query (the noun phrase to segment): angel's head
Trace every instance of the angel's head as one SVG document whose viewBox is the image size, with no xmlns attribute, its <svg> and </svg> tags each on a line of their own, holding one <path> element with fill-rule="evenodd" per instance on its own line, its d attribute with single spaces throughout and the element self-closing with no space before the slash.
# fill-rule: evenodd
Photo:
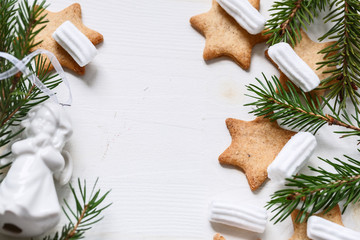
<svg viewBox="0 0 360 240">
<path fill-rule="evenodd" d="M 21 123 L 26 128 L 25 132 L 28 137 L 32 137 L 41 134 L 47 134 L 52 141 L 53 146 L 59 149 L 63 147 L 64 144 L 71 135 L 72 133 L 72 129 L 70 121 L 68 117 L 62 108 L 62 107 L 57 104 L 50 102 L 46 103 L 36 107 L 28 113 L 28 118 Z"/>
</svg>

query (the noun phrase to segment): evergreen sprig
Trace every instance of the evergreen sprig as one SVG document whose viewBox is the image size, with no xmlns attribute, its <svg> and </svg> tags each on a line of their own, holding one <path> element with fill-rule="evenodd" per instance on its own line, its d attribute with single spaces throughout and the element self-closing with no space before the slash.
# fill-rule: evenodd
<svg viewBox="0 0 360 240">
<path fill-rule="evenodd" d="M 348 162 L 345 162 L 337 158 L 333 161 L 319 158 L 332 167 L 333 167 L 336 173 L 332 173 L 320 167 L 318 168 L 309 167 L 312 172 L 319 175 L 312 176 L 302 174 L 286 180 L 285 186 L 288 188 L 277 191 L 271 196 L 271 200 L 266 205 L 267 209 L 272 209 L 272 212 L 277 212 L 271 220 L 275 220 L 275 223 L 283 221 L 297 208 L 300 210 L 296 218 L 297 223 L 306 221 L 308 217 L 321 210 L 329 211 L 342 201 L 345 200 L 343 211 L 344 213 L 350 203 L 357 203 L 360 199 L 360 162 L 348 156 L 344 156 Z"/>
<path fill-rule="evenodd" d="M 45 14 L 43 14 L 46 7 L 45 0 L 40 1 L 36 0 L 31 4 L 26 0 L 19 1 L 15 0 L 0 0 L 0 51 L 8 53 L 21 60 L 32 51 L 30 50 L 42 42 L 35 42 L 35 38 L 46 26 Z M 20 122 L 25 118 L 27 114 L 32 108 L 48 99 L 30 80 L 29 76 L 25 76 L 19 72 L 16 75 L 0 81 L 0 147 L 3 147 L 9 143 L 19 134 L 24 130 L 19 126 Z M 101 206 L 110 191 L 103 194 L 99 190 L 95 190 L 97 182 L 94 185 L 90 195 L 87 195 L 87 190 L 86 181 L 82 184 L 78 179 L 78 188 L 80 193 L 77 193 L 72 185 L 70 184 L 71 191 L 75 200 L 76 210 L 72 209 L 66 200 L 63 210 L 69 221 L 69 223 L 63 226 L 62 230 L 53 236 L 46 236 L 42 240 L 73 240 L 82 239 L 85 233 L 96 223 L 100 221 L 103 217 L 100 216 L 104 209 L 111 205 Z M 31 61 L 27 66 L 31 72 L 36 74 L 41 82 L 50 89 L 53 89 L 61 83 L 61 79 L 57 78 L 57 74 L 48 71 L 50 64 L 47 64 L 40 55 Z M 13 64 L 4 59 L 0 59 L 0 72 L 4 72 L 12 68 Z M 9 156 L 12 152 L 7 152 L 0 156 L 0 159 Z M 0 169 L 9 167 L 10 163 L 5 166 L 0 166 Z"/>
<path fill-rule="evenodd" d="M 270 10 L 270 18 L 265 25 L 268 30 L 263 34 L 269 34 L 271 38 L 267 41 L 271 45 L 281 42 L 287 42 L 293 46 L 301 40 L 301 34 L 300 29 L 302 28 L 306 29 L 312 22 L 313 24 L 314 19 L 318 14 L 318 12 L 324 10 L 330 0 L 285 0 L 281 1 L 275 1 Z"/>
<path fill-rule="evenodd" d="M 34 41 L 35 36 L 45 27 L 47 22 L 43 13 L 44 9 L 46 8 L 45 1 L 34 0 L 33 4 L 29 4 L 27 0 L 20 1 L 10 0 L 4 0 L 0 2 L 0 51 L 6 52 L 13 55 L 19 59 L 23 58 L 30 53 L 31 49 L 40 43 Z M 40 90 L 36 88 L 28 77 L 19 73 L 0 82 L 0 148 L 6 145 L 13 139 L 24 129 L 16 128 L 34 106 L 48 99 L 48 96 L 44 96 Z M 58 79 L 56 74 L 48 72 L 49 64 L 45 64 L 44 60 L 40 56 L 35 58 L 27 65 L 31 71 L 36 74 L 45 86 L 52 89 L 62 82 Z M 0 59 L 0 71 L 4 72 L 12 68 L 13 64 L 4 59 Z M 9 156 L 7 152 L 0 157 Z"/>
<path fill-rule="evenodd" d="M 360 1 L 356 0 L 333 0 L 330 4 L 330 13 L 324 18 L 325 22 L 333 22 L 334 26 L 318 40 L 322 41 L 327 38 L 335 40 L 333 44 L 319 52 L 325 54 L 325 61 L 319 63 L 320 67 L 328 66 L 334 69 L 326 72 L 331 74 L 330 76 L 323 80 L 324 85 L 329 89 L 328 98 L 335 98 L 337 104 L 334 108 L 345 109 L 346 107 L 346 100 L 349 98 L 358 112 L 359 99 L 360 95 L 357 90 L 360 86 L 360 16 L 359 12 L 360 6 Z"/>
<path fill-rule="evenodd" d="M 246 95 L 256 100 L 245 105 L 248 106 L 253 106 L 256 108 L 250 112 L 258 116 L 264 116 L 272 120 L 281 120 L 281 125 L 284 125 L 294 129 L 309 131 L 315 133 L 325 124 L 336 125 L 349 129 L 345 131 L 335 131 L 335 133 L 341 133 L 342 137 L 355 136 L 359 137 L 360 141 L 360 122 L 357 114 L 350 116 L 345 111 L 341 116 L 336 112 L 324 98 L 322 104 L 317 97 L 313 98 L 301 91 L 296 89 L 292 82 L 287 82 L 287 89 L 281 84 L 276 76 L 272 76 L 272 82 L 263 75 L 264 79 L 264 82 L 258 79 L 256 79 L 260 86 L 252 84 L 247 86 L 247 90 L 254 95 L 246 94 Z M 324 107 L 328 108 L 331 114 L 324 113 Z M 356 125 L 352 124 L 355 120 Z"/>
<path fill-rule="evenodd" d="M 70 187 L 75 203 L 75 209 L 72 208 L 66 200 L 64 200 L 66 208 L 63 206 L 63 211 L 70 223 L 64 225 L 61 231 L 56 232 L 53 236 L 46 236 L 41 240 L 74 240 L 83 239 L 86 232 L 92 228 L 92 226 L 103 219 L 102 212 L 111 205 L 111 203 L 104 206 L 102 206 L 104 201 L 110 192 L 110 190 L 103 194 L 101 194 L 100 189 L 96 189 L 98 178 L 96 181 L 89 196 L 87 194 L 87 187 L 85 179 L 82 184 L 79 178 L 78 181 L 78 187 L 79 193 L 77 193 L 73 186 L 70 183 Z"/>
</svg>

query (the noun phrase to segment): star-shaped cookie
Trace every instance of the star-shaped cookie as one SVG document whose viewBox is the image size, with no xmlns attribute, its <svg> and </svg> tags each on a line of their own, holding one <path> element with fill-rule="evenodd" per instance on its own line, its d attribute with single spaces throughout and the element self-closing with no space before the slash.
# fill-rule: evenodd
<svg viewBox="0 0 360 240">
<path fill-rule="evenodd" d="M 294 228 L 294 233 L 292 237 L 288 240 L 310 240 L 307 236 L 307 224 L 306 222 L 300 223 L 296 223 L 295 219 L 300 210 L 296 210 L 292 212 L 291 216 Z M 315 215 L 343 226 L 341 215 L 341 211 L 338 205 L 335 207 L 327 213 L 322 212 L 318 214 L 315 214 Z"/>
<path fill-rule="evenodd" d="M 227 240 L 225 238 L 218 233 L 214 235 L 213 240 Z"/>
<path fill-rule="evenodd" d="M 268 118 L 258 117 L 254 120 L 249 122 L 230 118 L 226 120 L 226 124 L 232 138 L 231 144 L 219 157 L 219 162 L 222 164 L 228 164 L 236 166 L 242 169 L 245 173 L 250 187 L 253 191 L 260 187 L 267 178 L 267 168 L 272 162 L 283 147 L 296 132 L 284 129 L 279 126 L 276 121 L 270 121 Z"/>
<path fill-rule="evenodd" d="M 225 238 L 218 233 L 216 235 L 215 233 L 213 240 L 227 240 Z M 259 240 L 261 239 L 256 239 Z"/>
<path fill-rule="evenodd" d="M 68 68 L 81 75 L 85 74 L 85 67 L 80 67 L 70 55 L 52 38 L 52 35 L 57 28 L 63 23 L 68 20 L 72 22 L 95 46 L 103 41 L 103 35 L 95 31 L 88 28 L 82 23 L 81 14 L 81 9 L 80 4 L 76 3 L 66 8 L 59 12 L 51 12 L 47 10 L 44 10 L 43 14 L 47 14 L 45 19 L 49 21 L 44 29 L 35 37 L 34 41 L 38 42 L 42 41 L 42 43 L 33 48 L 31 51 L 35 51 L 37 49 L 45 49 L 53 53 L 57 58 L 62 66 Z M 43 25 L 36 27 L 39 28 L 43 26 Z M 54 67 L 51 65 L 50 70 Z"/>
<path fill-rule="evenodd" d="M 199 15 L 193 16 L 190 20 L 191 25 L 202 34 L 205 36 L 206 40 L 205 48 L 203 54 L 203 58 L 206 60 L 210 60 L 222 56 L 229 56 L 239 65 L 244 69 L 249 69 L 250 65 L 252 48 L 258 43 L 266 41 L 268 39 L 268 35 L 264 36 L 261 33 L 256 35 L 251 35 L 244 29 L 229 15 L 221 7 L 215 0 L 212 0 L 212 8 L 207 12 Z M 259 9 L 260 0 L 248 0 L 256 9 Z"/>
<path fill-rule="evenodd" d="M 318 52 L 331 45 L 335 43 L 333 42 L 318 43 L 311 40 L 305 32 L 301 29 L 302 40 L 295 45 L 294 50 L 299 56 L 302 59 L 307 63 L 310 67 L 318 76 L 320 80 L 325 79 L 331 75 L 331 73 L 322 73 L 325 71 L 329 71 L 335 69 L 335 67 L 330 67 L 332 68 L 326 66 L 320 69 L 316 69 L 320 66 L 315 63 L 324 61 L 324 54 L 318 54 Z M 282 72 L 281 72 L 277 65 L 272 61 L 266 50 L 265 54 L 268 59 L 279 69 L 280 75 L 279 80 L 286 91 L 288 89 L 286 83 L 290 79 Z M 314 97 L 319 97 L 324 96 L 326 89 L 320 89 L 318 90 L 314 90 L 310 92 L 310 95 Z"/>
</svg>

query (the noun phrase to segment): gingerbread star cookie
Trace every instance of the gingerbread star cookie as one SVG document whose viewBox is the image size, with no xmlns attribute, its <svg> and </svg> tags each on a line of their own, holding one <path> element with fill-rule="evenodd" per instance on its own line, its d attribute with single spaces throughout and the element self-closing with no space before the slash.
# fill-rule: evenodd
<svg viewBox="0 0 360 240">
<path fill-rule="evenodd" d="M 318 52 L 331 45 L 335 43 L 333 42 L 318 43 L 311 40 L 305 32 L 302 29 L 301 32 L 302 40 L 295 45 L 294 50 L 300 58 L 306 62 L 310 67 L 318 76 L 320 80 L 325 79 L 331 75 L 331 73 L 324 73 L 322 72 L 327 71 L 333 70 L 337 67 L 328 67 L 326 66 L 320 69 L 316 69 L 320 66 L 315 63 L 324 61 L 324 54 L 318 54 Z M 268 59 L 279 69 L 280 73 L 279 80 L 285 90 L 288 90 L 286 82 L 291 80 L 282 72 L 280 70 L 276 64 L 272 60 L 266 50 L 265 54 Z M 310 92 L 310 95 L 314 97 L 319 97 L 324 96 L 326 89 L 320 89 L 318 90 L 314 90 Z"/>
<path fill-rule="evenodd" d="M 199 15 L 193 16 L 190 20 L 191 25 L 202 34 L 205 36 L 206 40 L 205 48 L 203 54 L 203 58 L 206 60 L 210 60 L 222 56 L 226 56 L 230 57 L 241 67 L 246 70 L 250 67 L 252 49 L 255 45 L 268 39 L 268 35 L 264 37 L 261 33 L 256 35 L 251 35 L 244 29 L 229 15 L 221 7 L 215 0 L 212 0 L 212 8 L 207 12 Z M 259 9 L 260 0 L 248 0 L 256 9 Z"/>
<path fill-rule="evenodd" d="M 300 210 L 296 210 L 292 212 L 291 216 L 294 228 L 294 233 L 292 237 L 288 240 L 310 240 L 307 236 L 307 224 L 306 222 L 300 223 L 296 223 L 296 217 Z M 343 226 L 341 215 L 341 211 L 338 205 L 325 214 L 324 212 L 318 213 L 320 214 L 315 214 L 315 215 Z"/>
<path fill-rule="evenodd" d="M 281 128 L 276 121 L 270 121 L 268 118 L 258 117 L 254 120 L 249 122 L 230 118 L 226 120 L 226 124 L 232 138 L 231 144 L 219 157 L 219 162 L 222 164 L 230 164 L 238 167 L 244 171 L 251 189 L 253 191 L 259 188 L 264 183 L 267 178 L 267 169 L 277 155 L 292 136 L 296 134 L 295 132 Z"/>
<path fill-rule="evenodd" d="M 72 70 L 77 73 L 81 75 L 85 74 L 85 67 L 80 67 L 70 55 L 52 38 L 52 35 L 57 28 L 63 23 L 68 20 L 72 22 L 95 46 L 103 41 L 103 35 L 95 31 L 88 28 L 82 23 L 81 14 L 81 9 L 80 4 L 76 3 L 71 5 L 63 10 L 59 12 L 51 12 L 47 10 L 44 10 L 43 14 L 47 14 L 45 19 L 49 21 L 44 29 L 35 37 L 34 41 L 37 42 L 43 41 L 30 51 L 34 51 L 37 49 L 45 49 L 53 53 L 57 58 L 62 66 Z M 41 27 L 44 25 L 39 25 L 35 31 Z M 49 61 L 45 55 L 44 57 L 49 64 Z M 49 70 L 53 70 L 53 66 L 51 65 Z"/>
<path fill-rule="evenodd" d="M 216 235 L 215 233 L 213 240 L 227 240 L 225 238 L 218 233 Z"/>
</svg>

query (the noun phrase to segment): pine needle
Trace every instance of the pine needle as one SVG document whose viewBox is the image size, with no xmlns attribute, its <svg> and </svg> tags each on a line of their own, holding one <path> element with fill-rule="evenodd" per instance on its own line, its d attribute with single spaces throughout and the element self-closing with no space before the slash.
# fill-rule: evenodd
<svg viewBox="0 0 360 240">
<path fill-rule="evenodd" d="M 42 14 L 46 7 L 45 2 L 36 0 L 31 4 L 26 0 L 21 1 L 9 0 L 2 0 L 0 3 L 0 51 L 6 52 L 13 55 L 19 59 L 23 58 L 31 52 L 29 50 L 40 43 L 34 41 L 35 36 L 45 27 L 47 22 Z M 9 142 L 24 130 L 19 126 L 21 122 L 32 108 L 48 99 L 48 96 L 43 95 L 41 91 L 34 86 L 28 77 L 19 73 L 7 79 L 0 81 L 0 147 L 6 146 Z M 61 83 L 56 74 L 48 72 L 49 65 L 44 62 L 40 55 L 35 62 L 34 58 L 27 66 L 33 72 L 38 75 L 40 80 L 48 88 L 53 89 Z M 0 59 L 0 71 L 5 72 L 14 66 L 4 59 Z M 37 26 L 41 26 L 40 30 L 35 30 Z"/>
<path fill-rule="evenodd" d="M 78 179 L 77 183 L 77 191 L 70 183 L 70 189 L 73 195 L 75 209 L 72 208 L 68 202 L 64 199 L 65 207 L 63 207 L 63 211 L 67 218 L 69 223 L 64 225 L 61 231 L 56 232 L 53 236 L 46 236 L 41 240 L 74 240 L 83 239 L 87 231 L 91 229 L 93 225 L 97 223 L 103 219 L 101 213 L 111 205 L 111 203 L 104 206 L 102 206 L 104 201 L 110 192 L 109 190 L 102 195 L 100 189 L 96 189 L 98 178 L 92 188 L 91 194 L 87 197 L 86 193 L 87 189 L 86 180 L 84 180 L 82 184 L 80 179 Z"/>
</svg>

